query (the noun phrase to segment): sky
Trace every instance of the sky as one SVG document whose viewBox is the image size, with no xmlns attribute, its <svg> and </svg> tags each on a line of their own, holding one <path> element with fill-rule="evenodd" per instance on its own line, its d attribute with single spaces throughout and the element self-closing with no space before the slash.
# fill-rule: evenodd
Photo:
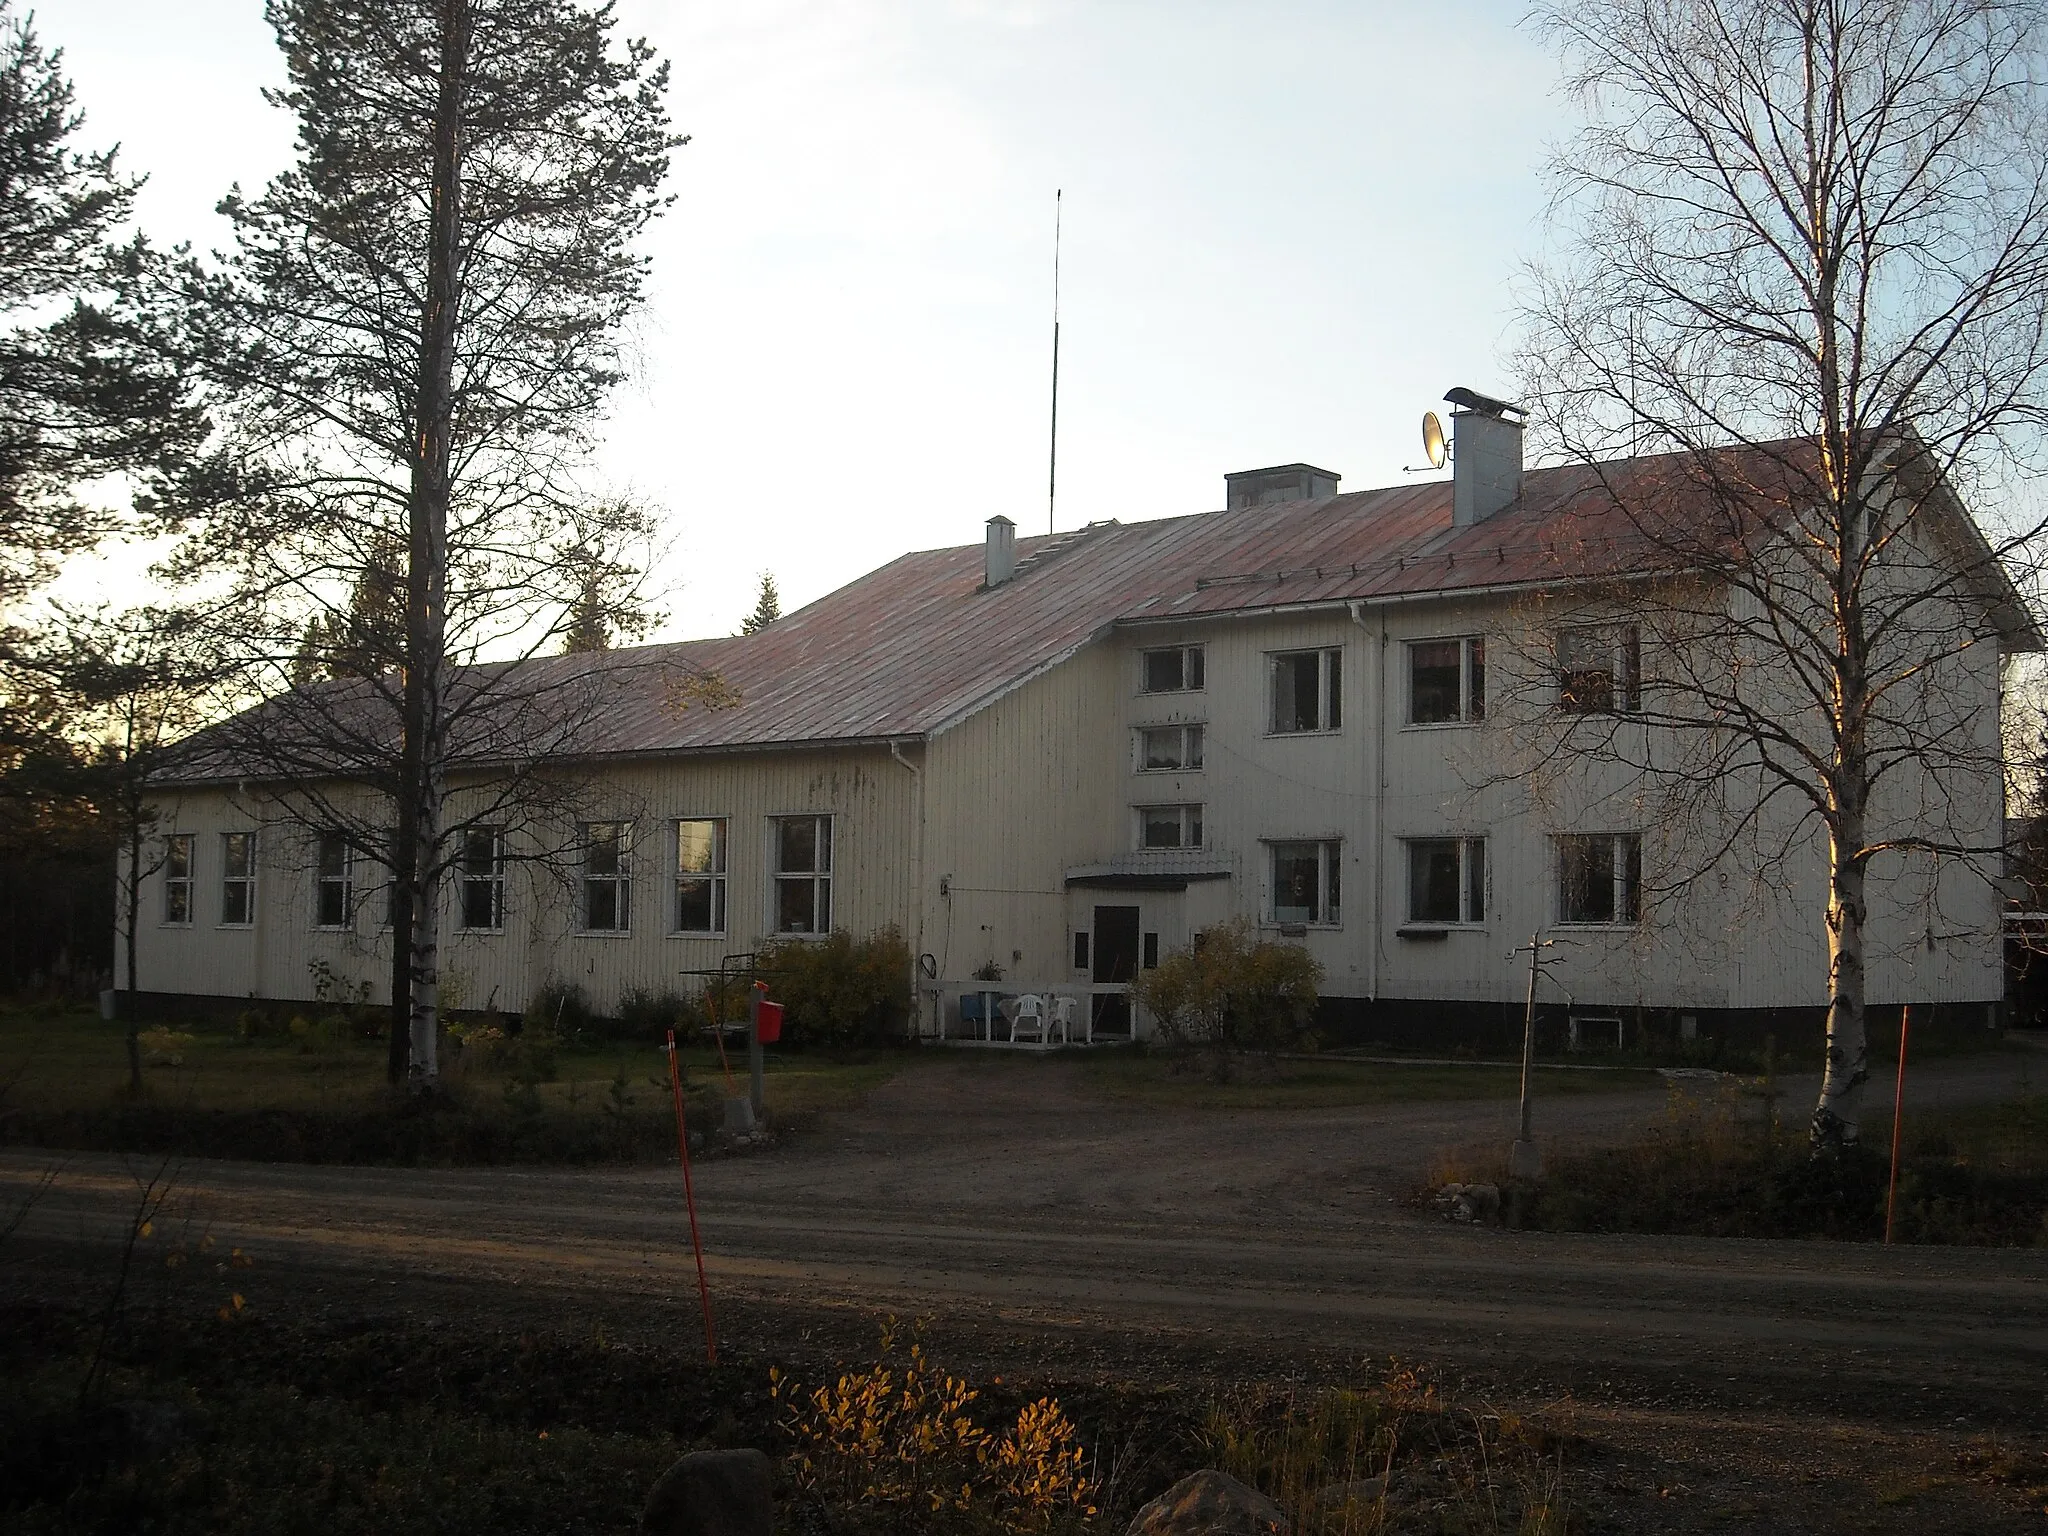
<svg viewBox="0 0 2048 1536">
<path fill-rule="evenodd" d="M 646 37 L 673 68 L 674 204 L 646 241 L 654 276 L 597 468 L 607 490 L 636 494 L 663 511 L 660 639 L 731 633 L 753 603 L 758 572 L 773 571 L 789 610 L 908 550 L 975 542 L 997 512 L 1028 534 L 1046 531 L 1055 192 L 1061 193 L 1058 528 L 1216 510 L 1225 472 L 1303 460 L 1340 473 L 1349 491 L 1399 482 L 1420 457 L 1419 418 L 1453 385 L 1505 390 L 1518 272 L 1543 242 L 1543 159 L 1567 126 L 1552 60 L 1513 3 L 1481 0 L 1450 10 L 1378 3 L 1212 3 L 1208 0 L 619 0 L 620 31 Z M 40 0 L 35 22 L 46 44 L 63 48 L 92 147 L 117 142 L 127 170 L 148 175 L 138 221 L 157 242 L 225 243 L 214 203 L 234 183 L 255 189 L 289 162 L 294 122 L 261 98 L 283 73 L 259 0 Z M 121 584 L 120 562 L 73 572 L 67 586 Z"/>
</svg>

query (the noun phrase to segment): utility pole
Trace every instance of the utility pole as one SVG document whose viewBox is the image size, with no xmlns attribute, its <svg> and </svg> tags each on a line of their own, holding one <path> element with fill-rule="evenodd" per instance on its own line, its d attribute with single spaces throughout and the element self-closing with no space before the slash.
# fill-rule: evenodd
<svg viewBox="0 0 2048 1536">
<path fill-rule="evenodd" d="M 1532 1097 L 1536 991 L 1541 968 L 1541 952 L 1556 945 L 1559 941 L 1541 939 L 1540 931 L 1533 934 L 1529 945 L 1530 964 L 1525 1007 L 1525 1024 L 1522 1059 L 1518 1134 L 1510 1152 L 1509 1173 L 1511 1178 L 1532 1180 L 1542 1177 L 1541 1154 L 1533 1138 L 1532 1117 Z"/>
</svg>

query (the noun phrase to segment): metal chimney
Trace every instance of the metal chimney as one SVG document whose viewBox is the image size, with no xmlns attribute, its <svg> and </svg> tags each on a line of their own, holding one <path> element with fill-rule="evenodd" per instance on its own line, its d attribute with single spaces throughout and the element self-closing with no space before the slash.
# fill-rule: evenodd
<svg viewBox="0 0 2048 1536">
<path fill-rule="evenodd" d="M 1016 571 L 1015 524 L 1009 517 L 999 514 L 988 519 L 986 527 L 984 590 L 995 588 L 1008 582 Z"/>
<path fill-rule="evenodd" d="M 1455 407 L 1452 418 L 1454 526 L 1463 527 L 1485 520 L 1516 501 L 1521 493 L 1525 409 L 1461 387 L 1448 391 L 1444 399 Z"/>
</svg>

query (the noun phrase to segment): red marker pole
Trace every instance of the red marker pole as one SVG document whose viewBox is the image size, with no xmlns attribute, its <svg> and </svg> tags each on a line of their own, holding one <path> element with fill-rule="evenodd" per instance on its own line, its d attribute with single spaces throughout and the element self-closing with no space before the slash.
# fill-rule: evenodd
<svg viewBox="0 0 2048 1536">
<path fill-rule="evenodd" d="M 694 1199 L 678 1054 L 674 1029 L 667 1030 L 667 1049 L 682 1171 L 704 1324 L 707 1364 L 715 1368 L 717 1360 L 714 1328 Z"/>
<path fill-rule="evenodd" d="M 1894 1206 L 1898 1182 L 1903 1116 L 1903 1095 L 1911 1005 L 1905 1005 L 1902 1010 L 1900 1032 L 1889 1182 L 1887 1198 L 1884 1243 L 1888 1245 L 1892 1243 Z"/>
</svg>

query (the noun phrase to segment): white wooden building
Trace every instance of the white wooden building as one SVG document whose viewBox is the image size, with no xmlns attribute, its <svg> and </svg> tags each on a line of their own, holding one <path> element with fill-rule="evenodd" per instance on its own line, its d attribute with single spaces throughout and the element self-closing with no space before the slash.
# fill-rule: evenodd
<svg viewBox="0 0 2048 1536">
<path fill-rule="evenodd" d="M 521 826 L 483 830 L 448 898 L 442 953 L 450 1007 L 515 1009 L 550 978 L 578 983 L 602 1012 L 633 988 L 660 991 L 774 935 L 897 925 L 920 958 L 920 1031 L 959 1035 L 959 1001 L 994 966 L 1003 990 L 1086 994 L 1098 1038 L 1146 1030 L 1122 996 L 1131 975 L 1206 926 L 1237 915 L 1307 946 L 1324 966 L 1329 1031 L 1353 1038 L 1455 1043 L 1519 1018 L 1530 934 L 1566 935 L 1545 985 L 1591 1028 L 1710 1030 L 1737 1020 L 1819 1014 L 1825 983 L 1821 845 L 1810 836 L 1766 874 L 1733 863 L 1661 895 L 1658 871 L 1687 863 L 1682 829 L 1630 820 L 1627 782 L 1575 786 L 1568 772 L 1527 764 L 1529 707 L 1556 710 L 1561 667 L 1608 688 L 1601 707 L 1625 727 L 1640 653 L 1635 627 L 1666 580 L 1604 490 L 1626 476 L 1679 476 L 1674 459 L 1521 472 L 1519 428 L 1502 416 L 1465 411 L 1454 479 L 1344 495 L 1330 473 L 1299 464 L 1229 476 L 1223 511 L 1018 540 L 1007 518 L 989 519 L 983 543 L 904 555 L 754 635 L 614 653 L 618 694 L 564 773 L 577 783 L 576 826 L 548 834 L 586 851 L 576 868 L 520 860 Z M 276 785 L 212 767 L 162 784 L 164 869 L 148 878 L 137 956 L 144 993 L 219 1000 L 309 998 L 317 965 L 382 1001 L 390 969 L 380 870 L 307 821 Z M 1996 869 L 1953 858 L 1890 868 L 1873 882 L 1870 1000 L 1992 1006 L 2003 996 Z M 2040 648 L 2033 621 L 2008 584 L 1985 595 L 1988 642 L 1944 663 L 1948 704 L 1996 759 L 2002 651 Z M 1943 820 L 1998 846 L 2003 795 L 1995 773 L 1944 787 Z M 714 673 L 738 695 L 731 708 L 677 708 L 673 670 Z"/>
</svg>

